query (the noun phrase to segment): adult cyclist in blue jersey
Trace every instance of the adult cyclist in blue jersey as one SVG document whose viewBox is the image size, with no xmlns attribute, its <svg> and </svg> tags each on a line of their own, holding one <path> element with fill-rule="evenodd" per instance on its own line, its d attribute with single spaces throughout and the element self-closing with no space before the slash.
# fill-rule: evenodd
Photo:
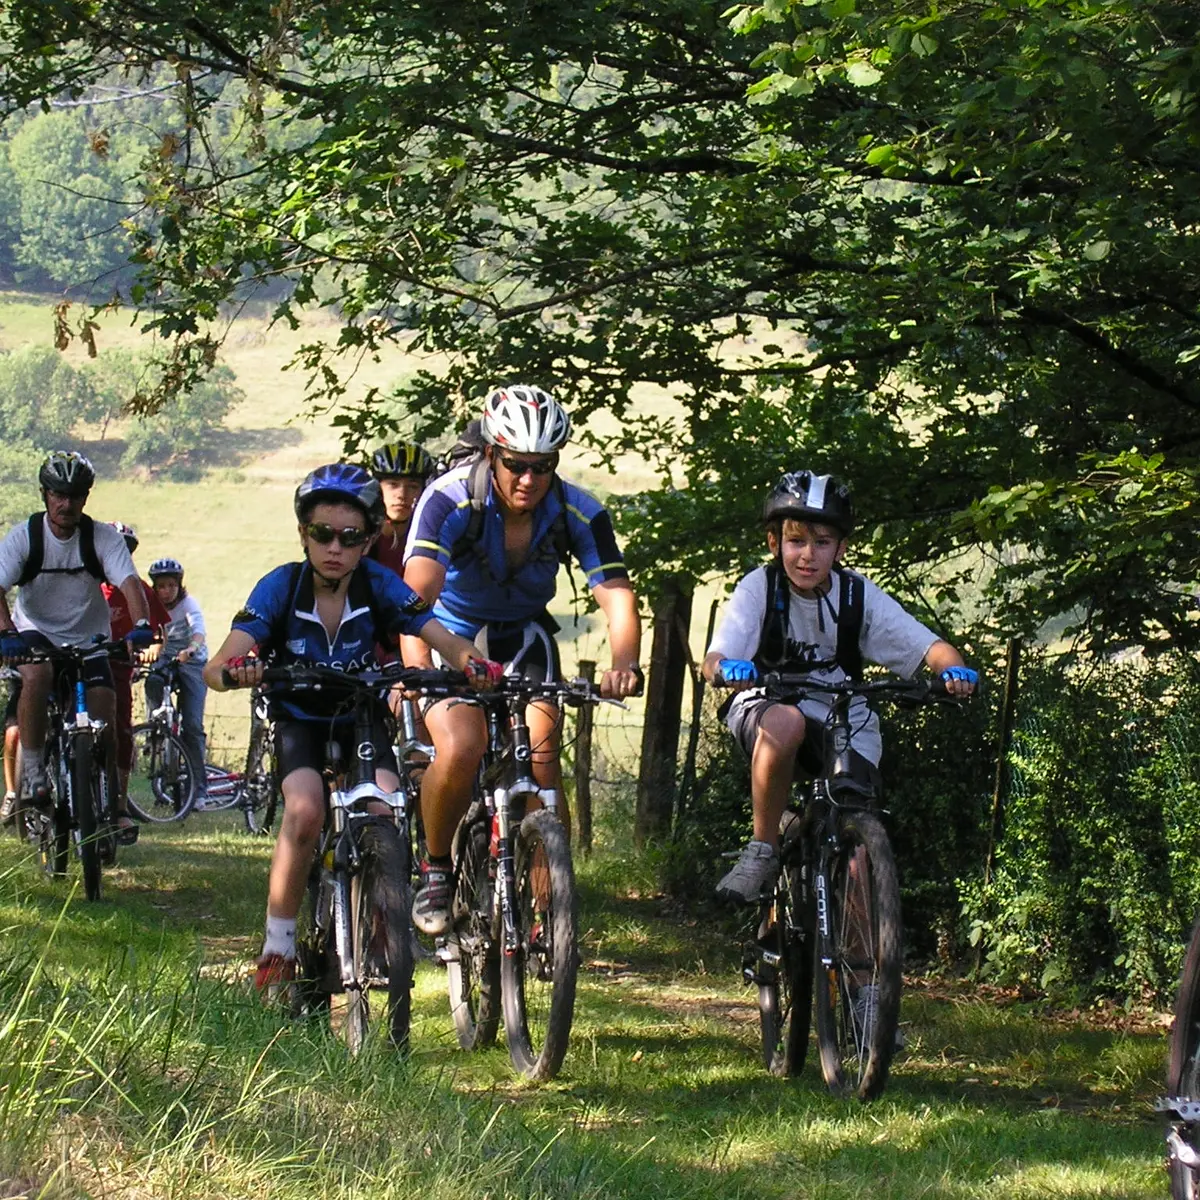
<svg viewBox="0 0 1200 1200">
<path fill-rule="evenodd" d="M 417 636 L 434 648 L 448 665 L 464 671 L 480 687 L 499 676 L 500 666 L 480 659 L 472 643 L 444 628 L 424 601 L 391 570 L 364 557 L 384 518 L 379 483 L 358 467 L 334 463 L 311 472 L 296 490 L 294 504 L 305 561 L 276 567 L 256 584 L 244 608 L 233 619 L 231 632 L 204 670 L 205 682 L 216 691 L 261 683 L 265 656 L 280 664 L 325 665 L 353 674 L 376 666 L 375 643 L 396 645 L 400 634 Z M 275 750 L 285 812 L 271 864 L 264 946 L 257 964 L 256 987 L 264 992 L 294 980 L 296 916 L 326 811 L 322 777 L 328 742 L 353 737 L 353 717 L 343 711 L 342 698 L 306 691 L 275 702 Z M 379 786 L 389 791 L 399 785 L 390 740 L 381 718 L 374 737 Z"/>
<path fill-rule="evenodd" d="M 617 699 L 633 694 L 639 686 L 640 623 L 635 596 L 605 508 L 590 494 L 556 475 L 560 451 L 570 434 L 570 418 L 553 397 L 537 387 L 518 385 L 496 389 L 486 400 L 480 424 L 485 447 L 480 458 L 445 473 L 426 487 L 413 518 L 406 555 L 405 581 L 430 604 L 447 627 L 471 639 L 489 659 L 506 663 L 506 672 L 547 681 L 562 677 L 553 621 L 548 612 L 564 557 L 573 557 L 584 574 L 607 623 L 612 661 L 600 680 L 603 694 Z M 448 926 L 452 834 L 470 802 L 475 773 L 487 743 L 483 715 L 473 706 L 441 702 L 429 708 L 425 717 L 437 753 L 422 782 L 421 807 L 428 851 L 413 908 L 414 923 L 424 932 L 437 936 Z M 535 775 L 540 785 L 560 791 L 559 811 L 567 824 L 558 757 L 559 710 L 539 702 L 528 707 Z M 402 644 L 407 663 L 427 662 L 428 650 L 406 638 Z"/>
</svg>

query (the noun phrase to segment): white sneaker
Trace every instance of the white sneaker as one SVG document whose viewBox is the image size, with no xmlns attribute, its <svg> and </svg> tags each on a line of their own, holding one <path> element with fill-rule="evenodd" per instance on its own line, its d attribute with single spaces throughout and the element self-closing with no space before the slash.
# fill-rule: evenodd
<svg viewBox="0 0 1200 1200">
<path fill-rule="evenodd" d="M 193 802 L 192 811 L 195 812 L 202 812 L 207 810 L 209 806 L 205 798 L 199 798 Z"/>
<path fill-rule="evenodd" d="M 721 899 L 752 903 L 758 902 L 773 886 L 779 870 L 779 859 L 777 851 L 767 843 L 751 839 L 743 849 L 736 864 L 719 882 L 716 889 L 717 896 Z"/>
</svg>

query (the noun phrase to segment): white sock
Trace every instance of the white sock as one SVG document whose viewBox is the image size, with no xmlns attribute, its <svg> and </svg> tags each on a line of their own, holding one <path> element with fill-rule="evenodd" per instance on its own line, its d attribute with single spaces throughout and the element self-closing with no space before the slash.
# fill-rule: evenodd
<svg viewBox="0 0 1200 1200">
<path fill-rule="evenodd" d="M 262 954 L 278 954 L 285 958 L 294 959 L 296 954 L 296 920 L 273 917 L 267 914 Z"/>
</svg>

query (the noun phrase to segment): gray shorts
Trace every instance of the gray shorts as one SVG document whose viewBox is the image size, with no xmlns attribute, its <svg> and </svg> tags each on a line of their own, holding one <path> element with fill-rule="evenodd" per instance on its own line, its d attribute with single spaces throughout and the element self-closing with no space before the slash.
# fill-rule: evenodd
<svg viewBox="0 0 1200 1200">
<path fill-rule="evenodd" d="M 732 734 L 747 756 L 751 758 L 761 723 L 768 709 L 781 702 L 760 696 L 741 699 L 732 704 L 726 717 L 726 722 Z M 810 780 L 821 775 L 831 756 L 829 732 L 826 727 L 806 716 L 805 738 L 797 751 L 794 778 L 800 781 Z M 851 767 L 853 781 L 872 790 L 877 798 L 882 795 L 882 779 L 878 767 L 859 752 L 851 749 Z"/>
</svg>

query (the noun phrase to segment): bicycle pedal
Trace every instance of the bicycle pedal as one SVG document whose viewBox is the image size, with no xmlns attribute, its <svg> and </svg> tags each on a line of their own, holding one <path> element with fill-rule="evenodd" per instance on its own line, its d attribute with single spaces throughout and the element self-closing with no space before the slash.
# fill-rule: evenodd
<svg viewBox="0 0 1200 1200">
<path fill-rule="evenodd" d="M 440 944 L 435 949 L 433 956 L 435 960 L 442 965 L 447 965 L 451 963 L 456 963 L 460 961 L 460 955 L 457 946 L 452 946 L 448 944 Z"/>
<path fill-rule="evenodd" d="M 1161 1096 L 1154 1100 L 1153 1105 L 1154 1111 L 1174 1113 L 1183 1121 L 1191 1123 L 1200 1121 L 1200 1100 L 1189 1097 Z"/>
</svg>

